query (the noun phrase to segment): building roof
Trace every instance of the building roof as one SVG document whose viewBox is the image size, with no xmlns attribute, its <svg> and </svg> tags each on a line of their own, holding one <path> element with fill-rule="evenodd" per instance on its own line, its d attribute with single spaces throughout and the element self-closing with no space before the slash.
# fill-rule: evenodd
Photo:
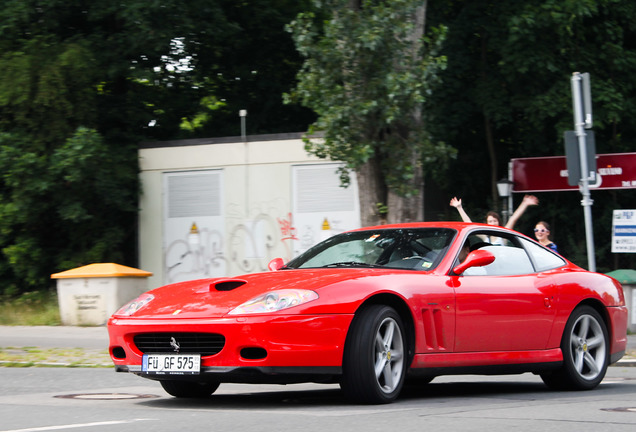
<svg viewBox="0 0 636 432">
<path fill-rule="evenodd" d="M 118 264 L 112 263 L 95 263 L 51 275 L 51 279 L 78 278 L 116 277 L 146 277 L 153 276 L 151 272 L 133 268 Z"/>
</svg>

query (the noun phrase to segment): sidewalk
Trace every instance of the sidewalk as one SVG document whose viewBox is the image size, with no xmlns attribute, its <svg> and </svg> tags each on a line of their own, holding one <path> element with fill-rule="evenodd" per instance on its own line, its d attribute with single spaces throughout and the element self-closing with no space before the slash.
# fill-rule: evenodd
<svg viewBox="0 0 636 432">
<path fill-rule="evenodd" d="M 112 365 L 108 352 L 108 334 L 105 326 L 89 327 L 59 326 L 0 326 L 0 366 L 13 364 L 26 366 L 30 365 L 47 366 L 81 366 L 108 367 Z M 636 366 L 636 334 L 628 336 L 627 354 L 613 366 Z"/>
<path fill-rule="evenodd" d="M 91 327 L 57 326 L 0 326 L 0 366 L 24 366 L 79 367 L 112 367 L 113 364 L 108 353 L 108 334 L 105 326 Z"/>
<path fill-rule="evenodd" d="M 0 347 L 30 347 L 53 348 L 65 348 L 108 349 L 109 338 L 106 326 L 83 327 L 69 326 L 0 326 Z"/>
</svg>

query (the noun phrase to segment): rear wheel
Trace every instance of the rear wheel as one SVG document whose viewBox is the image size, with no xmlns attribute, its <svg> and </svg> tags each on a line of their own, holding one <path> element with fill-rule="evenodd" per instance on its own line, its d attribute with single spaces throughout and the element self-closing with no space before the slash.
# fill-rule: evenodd
<svg viewBox="0 0 636 432">
<path fill-rule="evenodd" d="M 604 378 L 609 362 L 609 340 L 607 328 L 600 314 L 590 306 L 581 306 L 574 310 L 566 325 L 561 345 L 563 356 L 563 365 L 560 370 L 541 375 L 544 382 L 551 388 L 569 390 L 585 390 L 595 388 Z"/>
<path fill-rule="evenodd" d="M 178 398 L 204 398 L 210 396 L 219 387 L 220 383 L 202 383 L 191 381 L 178 381 L 174 380 L 170 381 L 161 380 L 160 383 L 166 392 L 171 395 Z"/>
<path fill-rule="evenodd" d="M 407 347 L 404 328 L 400 317 L 394 309 L 388 306 L 380 305 L 371 305 L 358 313 L 352 324 L 345 346 L 343 361 L 343 375 L 340 385 L 347 398 L 355 402 L 373 404 L 392 402 L 397 398 L 404 384 L 407 364 Z"/>
</svg>

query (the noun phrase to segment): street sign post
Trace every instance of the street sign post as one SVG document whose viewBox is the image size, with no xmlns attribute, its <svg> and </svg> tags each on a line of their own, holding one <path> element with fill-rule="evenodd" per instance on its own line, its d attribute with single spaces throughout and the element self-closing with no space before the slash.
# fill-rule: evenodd
<svg viewBox="0 0 636 432">
<path fill-rule="evenodd" d="M 581 204 L 584 210 L 588 264 L 588 270 L 594 272 L 596 269 L 591 208 L 593 201 L 590 194 L 589 185 L 590 181 L 595 182 L 595 169 L 589 176 L 589 172 L 586 144 L 586 136 L 585 129 L 590 129 L 592 125 L 591 97 L 589 73 L 581 74 L 577 72 L 572 74 L 571 84 L 572 90 L 575 133 L 578 140 L 578 144 L 581 176 L 580 181 L 580 189 L 582 196 Z"/>
<path fill-rule="evenodd" d="M 571 186 L 578 186 L 582 177 L 580 156 L 579 141 L 575 131 L 566 131 L 564 134 L 566 159 L 567 163 L 568 177 L 568 184 Z M 588 178 L 596 178 L 596 153 L 594 132 L 590 130 L 585 134 L 585 157 L 587 158 Z"/>
</svg>

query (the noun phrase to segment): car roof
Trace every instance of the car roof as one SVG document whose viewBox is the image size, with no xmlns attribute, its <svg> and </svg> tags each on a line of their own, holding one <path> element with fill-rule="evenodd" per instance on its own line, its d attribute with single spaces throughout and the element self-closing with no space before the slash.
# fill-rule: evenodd
<svg viewBox="0 0 636 432">
<path fill-rule="evenodd" d="M 490 225 L 482 223 L 449 221 L 437 221 L 433 222 L 416 222 L 408 223 L 390 224 L 364 227 L 352 230 L 350 231 L 361 231 L 385 229 L 399 229 L 430 228 L 448 228 L 460 231 L 477 228 L 490 229 L 505 232 L 514 232 L 518 234 L 517 232 L 501 226 L 494 225 Z"/>
</svg>

